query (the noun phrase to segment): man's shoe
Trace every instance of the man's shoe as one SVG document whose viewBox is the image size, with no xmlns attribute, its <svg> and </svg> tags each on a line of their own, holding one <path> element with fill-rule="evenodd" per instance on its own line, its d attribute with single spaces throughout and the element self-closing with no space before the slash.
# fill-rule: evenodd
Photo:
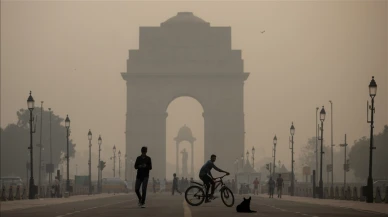
<svg viewBox="0 0 388 217">
<path fill-rule="evenodd" d="M 205 203 L 208 203 L 212 201 L 208 199 L 207 199 L 206 198 Z"/>
<path fill-rule="evenodd" d="M 145 204 L 143 203 L 141 206 L 141 208 L 145 208 Z"/>
</svg>

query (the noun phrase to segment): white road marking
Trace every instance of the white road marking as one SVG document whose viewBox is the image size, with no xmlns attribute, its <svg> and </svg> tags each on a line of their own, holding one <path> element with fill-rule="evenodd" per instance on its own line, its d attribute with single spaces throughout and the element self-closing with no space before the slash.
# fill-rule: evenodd
<svg viewBox="0 0 388 217">
<path fill-rule="evenodd" d="M 184 215 L 184 217 L 192 217 L 190 208 L 189 207 L 186 201 L 184 199 L 183 201 Z"/>
<path fill-rule="evenodd" d="M 67 213 L 63 215 L 55 216 L 58 217 L 63 217 L 67 216 L 81 212 L 83 212 L 93 209 L 105 207 L 118 204 L 127 202 L 132 201 L 135 199 L 130 199 L 132 200 L 128 200 L 115 203 L 103 205 L 103 206 L 89 208 L 81 210 L 76 211 L 69 213 Z"/>
</svg>

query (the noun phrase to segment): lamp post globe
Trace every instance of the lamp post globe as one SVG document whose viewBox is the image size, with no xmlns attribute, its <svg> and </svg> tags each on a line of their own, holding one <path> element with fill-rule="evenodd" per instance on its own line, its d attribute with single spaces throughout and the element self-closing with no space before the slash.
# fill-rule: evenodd
<svg viewBox="0 0 388 217">
<path fill-rule="evenodd" d="M 119 149 L 118 156 L 119 157 L 121 157 L 121 151 Z"/>
<path fill-rule="evenodd" d="M 98 141 L 98 145 L 101 146 L 102 142 L 101 136 L 99 135 Z"/>
<path fill-rule="evenodd" d="M 68 114 L 65 120 L 65 127 L 68 128 L 70 127 L 70 120 L 68 116 Z"/>
<path fill-rule="evenodd" d="M 253 156 L 255 153 L 255 149 L 256 148 L 252 147 L 252 152 Z"/>
<path fill-rule="evenodd" d="M 293 124 L 293 121 L 292 124 L 290 128 L 290 132 L 291 136 L 294 136 L 295 132 L 295 128 Z"/>
<path fill-rule="evenodd" d="M 369 93 L 370 97 L 374 98 L 376 96 L 377 90 L 377 85 L 374 79 L 374 76 L 372 76 L 372 80 L 370 81 L 369 88 Z"/>
<path fill-rule="evenodd" d="M 113 148 L 113 152 L 115 155 L 116 151 L 116 148 L 114 144 Z"/>
<path fill-rule="evenodd" d="M 276 145 L 277 143 L 277 136 L 275 135 L 273 139 L 273 144 Z"/>
<path fill-rule="evenodd" d="M 30 94 L 27 100 L 28 109 L 31 111 L 34 109 L 34 102 L 35 102 L 31 94 L 32 93 L 30 90 Z"/>
<path fill-rule="evenodd" d="M 88 136 L 88 140 L 91 141 L 92 139 L 92 133 L 89 128 Z"/>
<path fill-rule="evenodd" d="M 326 113 L 323 105 L 322 108 L 320 112 L 320 119 L 322 123 L 325 119 Z"/>
</svg>

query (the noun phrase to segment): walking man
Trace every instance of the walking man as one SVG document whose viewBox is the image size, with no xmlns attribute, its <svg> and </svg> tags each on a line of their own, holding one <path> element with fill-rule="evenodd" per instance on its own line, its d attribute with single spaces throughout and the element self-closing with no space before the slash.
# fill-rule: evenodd
<svg viewBox="0 0 388 217">
<path fill-rule="evenodd" d="M 183 194 L 179 191 L 178 186 L 178 177 L 177 179 L 175 172 L 173 175 L 172 193 L 173 196 L 175 191 L 176 191 L 181 194 Z"/>
<path fill-rule="evenodd" d="M 258 190 L 259 180 L 256 178 L 253 183 L 254 185 L 254 189 L 253 193 L 254 195 L 258 195 Z"/>
<path fill-rule="evenodd" d="M 268 182 L 269 190 L 269 198 L 273 198 L 274 190 L 275 186 L 275 182 L 272 178 L 271 176 Z"/>
<path fill-rule="evenodd" d="M 139 199 L 138 206 L 145 208 L 145 204 L 146 194 L 149 176 L 149 172 L 152 168 L 151 158 L 150 157 L 146 155 L 147 151 L 147 147 L 143 146 L 141 149 L 141 155 L 137 157 L 134 167 L 137 169 L 137 173 L 135 187 L 135 191 L 138 198 Z M 140 196 L 140 186 L 142 186 L 142 193 Z"/>
<path fill-rule="evenodd" d="M 278 198 L 281 198 L 282 196 L 282 189 L 284 188 L 284 184 L 283 179 L 281 176 L 281 174 L 279 174 L 279 175 L 276 182 L 277 182 L 277 188 L 278 194 Z"/>
</svg>

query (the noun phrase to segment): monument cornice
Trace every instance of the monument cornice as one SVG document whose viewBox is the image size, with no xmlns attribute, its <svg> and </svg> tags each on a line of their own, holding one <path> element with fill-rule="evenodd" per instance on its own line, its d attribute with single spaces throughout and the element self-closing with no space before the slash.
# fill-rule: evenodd
<svg viewBox="0 0 388 217">
<path fill-rule="evenodd" d="M 134 73 L 122 72 L 121 74 L 124 80 L 142 78 L 156 78 L 160 79 L 161 78 L 191 78 L 210 79 L 214 79 L 233 78 L 241 78 L 245 81 L 248 77 L 250 73 L 246 72 L 240 73 Z"/>
</svg>

